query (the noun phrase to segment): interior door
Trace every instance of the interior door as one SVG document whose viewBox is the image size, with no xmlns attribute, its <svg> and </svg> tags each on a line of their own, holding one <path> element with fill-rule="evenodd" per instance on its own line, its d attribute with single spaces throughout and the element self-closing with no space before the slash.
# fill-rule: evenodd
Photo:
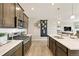
<svg viewBox="0 0 79 59">
<path fill-rule="evenodd" d="M 40 28 L 41 32 L 40 30 L 41 34 L 41 37 L 47 37 L 47 20 L 40 20 L 41 30 Z"/>
</svg>

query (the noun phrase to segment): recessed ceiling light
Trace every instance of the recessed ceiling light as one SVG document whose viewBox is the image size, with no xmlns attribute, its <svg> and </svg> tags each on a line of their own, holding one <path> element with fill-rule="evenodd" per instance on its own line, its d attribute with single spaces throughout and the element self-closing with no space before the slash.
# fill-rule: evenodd
<svg viewBox="0 0 79 59">
<path fill-rule="evenodd" d="M 34 10 L 34 8 L 31 8 L 31 10 Z"/>
<path fill-rule="evenodd" d="M 20 8 L 18 7 L 16 7 L 16 10 L 20 10 Z"/>
<path fill-rule="evenodd" d="M 73 15 L 69 18 L 71 19 L 75 19 L 75 15 Z"/>
<path fill-rule="evenodd" d="M 54 4 L 55 3 L 52 3 L 52 7 Z"/>
</svg>

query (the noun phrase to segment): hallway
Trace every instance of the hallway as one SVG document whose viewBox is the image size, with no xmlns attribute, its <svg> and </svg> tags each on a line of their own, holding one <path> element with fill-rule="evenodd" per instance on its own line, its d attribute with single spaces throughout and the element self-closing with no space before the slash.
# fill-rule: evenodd
<svg viewBox="0 0 79 59">
<path fill-rule="evenodd" d="M 32 44 L 28 52 L 29 53 L 25 55 L 29 56 L 52 56 L 52 54 L 48 47 L 47 48 L 47 43 L 43 40 L 35 40 L 31 42 L 33 43 Z"/>
</svg>

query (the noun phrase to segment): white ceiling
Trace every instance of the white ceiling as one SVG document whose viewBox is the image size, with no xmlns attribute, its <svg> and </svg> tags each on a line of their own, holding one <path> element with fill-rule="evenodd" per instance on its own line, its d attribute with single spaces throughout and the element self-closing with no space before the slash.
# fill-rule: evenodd
<svg viewBox="0 0 79 59">
<path fill-rule="evenodd" d="M 34 18 L 47 19 L 51 19 L 49 18 L 54 19 L 58 18 L 57 17 L 57 8 L 60 8 L 61 19 L 67 20 L 66 19 L 68 20 L 71 15 L 72 15 L 72 4 L 71 3 L 55 3 L 53 7 L 52 4 L 48 3 L 20 3 L 20 4 L 24 9 L 26 14 L 30 17 Z M 79 4 L 77 3 L 75 4 L 73 4 L 74 5 L 73 9 L 74 7 L 74 11 L 73 11 L 76 16 L 76 18 L 79 18 Z M 35 10 L 31 10 L 32 6 L 34 9 Z"/>
</svg>

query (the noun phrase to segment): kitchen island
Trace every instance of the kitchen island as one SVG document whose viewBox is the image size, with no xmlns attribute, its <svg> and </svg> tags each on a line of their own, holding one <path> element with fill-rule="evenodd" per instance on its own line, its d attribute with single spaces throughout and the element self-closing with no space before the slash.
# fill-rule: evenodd
<svg viewBox="0 0 79 59">
<path fill-rule="evenodd" d="M 49 40 L 48 44 L 49 48 L 55 57 L 56 56 L 79 56 L 79 39 L 78 38 L 76 39 L 71 39 L 71 38 L 67 36 L 63 36 L 62 38 L 58 38 L 54 36 L 56 35 L 50 35 L 49 33 L 48 38 L 49 36 Z"/>
<path fill-rule="evenodd" d="M 1 45 L 0 48 L 0 56 L 22 56 L 22 44 L 23 40 L 9 40 L 8 43 L 4 44 L 6 45 Z"/>
</svg>

